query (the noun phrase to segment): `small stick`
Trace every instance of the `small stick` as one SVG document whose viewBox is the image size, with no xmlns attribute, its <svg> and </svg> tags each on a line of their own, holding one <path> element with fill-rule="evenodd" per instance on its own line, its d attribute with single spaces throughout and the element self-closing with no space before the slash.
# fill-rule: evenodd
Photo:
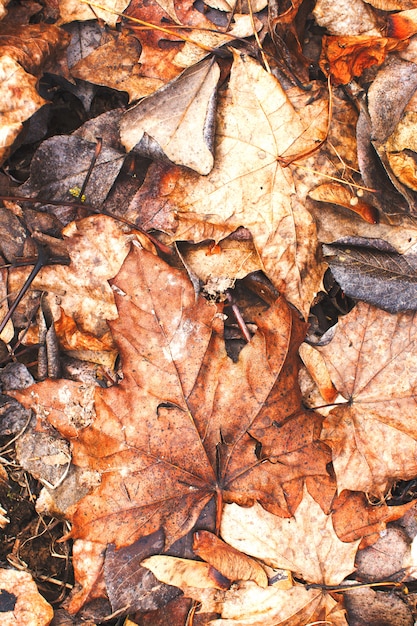
<svg viewBox="0 0 417 626">
<path fill-rule="evenodd" d="M 37 261 L 34 266 L 25 282 L 15 300 L 3 320 L 0 324 L 0 334 L 4 329 L 6 325 L 29 288 L 34 279 L 41 269 L 46 265 L 48 258 L 47 252 L 42 246 L 37 243 L 38 253 Z"/>
<path fill-rule="evenodd" d="M 244 320 L 238 307 L 234 302 L 230 290 L 227 290 L 225 295 L 228 302 L 231 306 L 233 312 L 240 330 L 243 336 L 248 343 L 251 341 L 252 336 Z"/>
</svg>

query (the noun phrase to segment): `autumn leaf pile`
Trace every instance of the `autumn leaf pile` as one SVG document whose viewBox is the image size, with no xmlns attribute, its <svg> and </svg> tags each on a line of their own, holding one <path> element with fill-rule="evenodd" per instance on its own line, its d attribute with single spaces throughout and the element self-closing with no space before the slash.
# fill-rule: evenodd
<svg viewBox="0 0 417 626">
<path fill-rule="evenodd" d="M 2 357 L 19 362 L 19 347 L 37 348 L 37 383 L 6 386 L 8 400 L 33 410 L 15 437 L 17 462 L 44 486 L 36 504 L 38 514 L 67 521 L 66 542 L 73 542 L 74 587 L 59 608 L 70 619 L 126 619 L 125 624 L 267 625 L 348 624 L 351 596 L 330 591 L 353 583 L 361 549 L 372 545 L 390 522 L 403 516 L 413 505 L 387 506 L 394 485 L 417 478 L 417 321 L 417 286 L 416 64 L 417 2 L 388 0 L 307 3 L 150 0 L 88 2 L 61 0 L 22 7 L 2 2 L 0 69 L 2 191 L 0 297 Z M 70 132 L 52 133 L 51 101 L 59 89 L 79 103 L 81 119 Z M 415 579 L 415 553 L 407 547 L 398 581 Z M 93 114 L 99 94 L 107 96 L 105 111 Z M 54 616 L 43 606 L 38 624 L 49 624 Z"/>
</svg>

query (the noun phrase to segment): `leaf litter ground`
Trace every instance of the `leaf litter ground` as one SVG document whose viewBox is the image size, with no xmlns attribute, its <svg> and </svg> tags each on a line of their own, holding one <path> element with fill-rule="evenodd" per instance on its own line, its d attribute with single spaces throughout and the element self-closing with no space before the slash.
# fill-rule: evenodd
<svg viewBox="0 0 417 626">
<path fill-rule="evenodd" d="M 72 525 L 40 517 L 41 531 L 30 523 L 22 548 L 9 532 L 5 556 L 12 565 L 25 569 L 24 554 L 32 564 L 37 558 L 22 549 L 48 534 L 53 555 L 68 570 L 68 542 L 54 545 L 61 535 L 74 539 L 73 561 L 77 586 L 65 606 L 73 613 L 90 604 L 95 623 L 113 611 L 136 613 L 140 623 L 158 623 L 158 608 L 180 592 L 200 603 L 207 615 L 195 615 L 196 623 L 303 624 L 322 619 L 345 625 L 344 608 L 322 586 L 339 583 L 353 571 L 357 546 L 373 543 L 388 521 L 400 517 L 406 508 L 377 505 L 372 497 L 384 498 L 394 480 L 414 480 L 415 472 L 414 314 L 389 314 L 363 303 L 339 323 L 334 340 L 318 351 L 301 350 L 309 372 L 301 371 L 297 353 L 307 328 L 298 315 L 276 291 L 278 287 L 306 318 L 325 268 L 317 252 L 318 240 L 333 244 L 335 233 L 366 238 L 353 245 L 362 246 L 361 269 L 365 277 L 372 247 L 366 237 L 384 237 L 391 262 L 378 261 L 371 302 L 382 307 L 393 279 L 397 292 L 403 290 L 402 254 L 412 248 L 416 230 L 406 214 L 416 215 L 413 177 L 408 171 L 410 114 L 404 118 L 393 137 L 388 138 L 415 87 L 415 67 L 412 60 L 391 56 L 374 81 L 368 75 L 370 121 L 362 116 L 355 139 L 356 114 L 345 103 L 342 117 L 335 116 L 327 147 L 321 145 L 327 131 L 329 106 L 325 86 L 315 82 L 311 94 L 299 88 L 282 89 L 294 68 L 279 81 L 251 57 L 252 47 L 195 66 L 206 52 L 170 32 L 143 30 L 138 47 L 125 33 L 107 35 L 100 25 L 83 31 L 83 20 L 96 18 L 93 10 L 60 2 L 61 23 L 74 22 L 67 60 L 76 75 L 92 82 L 73 92 L 93 119 L 94 82 L 115 86 L 107 59 L 123 57 L 126 90 L 131 100 L 150 96 L 126 114 L 116 110 L 88 123 L 75 136 L 45 139 L 33 157 L 29 179 L 18 192 L 56 202 L 43 212 L 8 203 L 4 210 L 2 255 L 13 265 L 18 257 L 34 258 L 40 240 L 57 262 L 68 255 L 72 264 L 42 268 L 32 286 L 50 294 L 42 298 L 40 321 L 28 330 L 27 342 L 37 343 L 45 325 L 45 372 L 58 379 L 66 358 L 56 359 L 52 330 L 58 333 L 61 348 L 89 360 L 93 351 L 106 367 L 76 374 L 78 381 L 50 380 L 10 393 L 37 412 L 37 423 L 6 398 L 4 411 L 17 418 L 10 434 L 18 433 L 19 463 L 47 486 L 37 502 L 37 512 L 66 518 Z M 229 357 L 230 338 L 240 334 L 223 319 L 231 307 L 196 295 L 198 264 L 179 271 L 156 256 L 149 241 L 103 217 L 78 221 L 90 210 L 77 203 L 70 207 L 55 205 L 86 182 L 92 205 L 108 212 L 124 206 L 130 219 L 146 228 L 162 229 L 160 251 L 177 239 L 212 240 L 202 262 L 206 277 L 211 255 L 227 256 L 227 236 L 243 226 L 251 231 L 253 243 L 243 237 L 242 254 L 226 277 L 232 286 L 249 255 L 274 283 L 251 281 L 263 298 L 262 310 L 247 307 L 249 343 Z M 33 78 L 46 70 L 69 75 L 62 53 L 70 38 L 54 26 L 12 26 L 5 20 L 4 36 L 12 45 L 4 51 L 4 102 L 17 104 L 17 115 L 11 116 L 2 155 L 4 161 L 23 123 L 45 101 L 35 92 Z M 383 61 L 390 50 L 405 50 L 404 38 L 362 37 L 351 20 L 351 6 L 332 12 L 317 1 L 314 18 L 334 36 L 326 38 L 320 65 L 337 83 Z M 215 47 L 226 40 L 197 29 L 213 25 L 192 3 L 131 3 L 129 15 L 152 21 L 186 22 L 190 38 Z M 352 254 L 339 254 L 341 283 L 353 297 L 368 299 L 362 280 L 358 283 Z M 188 122 L 178 126 L 181 149 L 174 149 L 177 127 L 158 129 L 158 112 L 168 120 L 173 93 L 182 120 L 198 121 L 199 142 L 186 143 L 194 133 Z M 322 404 L 309 376 L 336 407 L 322 414 L 305 409 L 298 383 L 299 375 L 316 406 Z M 19 291 L 29 272 L 15 266 L 7 277 L 2 268 L 2 295 Z M 14 328 L 25 328 L 39 301 L 34 291 L 13 316 Z M 9 469 L 29 493 L 40 489 L 11 459 Z M 99 44 L 83 66 L 75 58 L 93 32 Z M 22 55 L 13 47 L 24 32 L 28 49 L 46 41 L 42 54 Z M 355 15 L 365 15 L 370 30 L 378 26 L 376 11 L 358 0 Z M 29 104 L 6 96 L 14 89 L 9 76 L 19 76 Z M 377 93 L 396 102 L 382 120 L 374 103 Z M 319 210 L 307 200 L 318 181 L 326 192 Z M 391 178 L 397 177 L 394 190 L 377 170 L 371 155 L 378 155 Z M 175 164 L 151 165 L 141 189 L 143 155 Z M 176 623 L 185 623 L 190 605 L 177 598 L 170 605 L 181 614 Z M 331 56 L 342 35 L 349 34 L 349 49 L 336 60 Z M 18 350 L 11 321 L 1 335 L 10 350 Z M 252 528 L 262 527 L 273 542 L 258 548 Z M 251 15 L 249 35 L 267 23 L 265 14 Z M 43 572 L 31 565 L 40 582 L 52 574 L 64 579 L 62 567 Z M 88 174 L 97 135 L 106 145 Z M 227 75 L 232 62 L 230 80 L 218 90 L 218 105 L 214 108 L 214 83 Z M 411 252 L 404 277 L 412 289 L 415 281 Z M 122 381 L 114 378 L 116 348 L 122 359 Z M 129 141 L 135 159 L 128 165 L 121 143 Z M 113 27 L 117 17 L 110 11 L 95 9 Z M 402 215 L 395 225 L 385 218 L 396 206 Z M 401 16 L 389 15 L 390 32 L 400 28 Z M 20 175 L 22 168 L 16 155 L 6 165 Z M 69 464 L 68 444 L 58 438 L 58 431 L 71 441 L 73 466 Z M 337 177 L 337 185 L 314 180 L 320 175 Z M 2 371 L 4 391 L 17 386 Z M 9 502 L 9 477 L 4 470 L 4 499 Z M 349 184 L 348 200 L 340 191 L 340 177 Z M 413 567 L 412 552 L 396 568 Z M 365 201 L 353 190 L 365 181 Z M 135 245 L 125 261 L 130 242 L 138 237 L 144 247 Z M 123 595 L 135 569 L 133 593 Z M 269 14 L 269 24 L 279 29 L 281 19 Z M 133 130 L 146 139 L 134 147 Z M 412 19 L 406 11 L 406 27 L 412 32 Z M 207 531 L 220 531 L 226 544 Z M 412 539 L 412 515 L 405 524 Z M 408 88 L 396 90 L 399 76 Z M 9 18 L 22 21 L 11 7 Z M 278 568 L 287 571 L 277 583 Z M 394 276 L 389 270 L 398 255 Z"/>
</svg>

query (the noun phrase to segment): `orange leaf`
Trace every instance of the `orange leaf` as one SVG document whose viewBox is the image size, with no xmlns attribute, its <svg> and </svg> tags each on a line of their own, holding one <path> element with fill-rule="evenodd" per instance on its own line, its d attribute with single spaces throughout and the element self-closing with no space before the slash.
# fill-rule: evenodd
<svg viewBox="0 0 417 626">
<path fill-rule="evenodd" d="M 400 41 L 396 39 L 363 35 L 357 36 L 327 36 L 323 37 L 323 48 L 320 65 L 324 72 L 330 72 L 334 85 L 347 84 L 355 77 L 359 77 L 364 70 L 374 65 L 381 65 L 390 51 L 397 50 L 401 50 L 407 47 L 408 42 Z"/>
<path fill-rule="evenodd" d="M 254 580 L 261 587 L 268 587 L 268 579 L 265 571 L 259 563 L 226 543 L 212 533 L 203 530 L 194 533 L 193 551 L 201 558 L 209 563 L 231 581 L 244 580 Z"/>
<path fill-rule="evenodd" d="M 304 335 L 305 327 L 281 297 L 261 318 L 256 334 L 242 351 L 236 364 L 225 353 L 221 308 L 201 298 L 196 299 L 193 287 L 185 274 L 172 268 L 149 252 L 134 247 L 114 281 L 119 318 L 110 325 L 122 358 L 124 378 L 120 384 L 109 389 L 95 389 L 96 419 L 85 429 L 71 423 L 73 399 L 66 381 L 62 383 L 66 393 L 51 392 L 50 383 L 36 385 L 38 413 L 47 410 L 50 422 L 61 431 L 73 436 L 73 463 L 101 473 L 101 484 L 77 504 L 72 516 L 72 537 L 124 546 L 163 526 L 169 544 L 190 530 L 205 505 L 213 496 L 248 506 L 258 501 L 271 512 L 289 516 L 301 499 L 304 476 L 327 476 L 328 448 L 317 441 L 322 417 L 303 412 L 297 380 L 297 348 Z M 18 398 L 33 405 L 33 388 L 19 393 Z M 66 397 L 69 411 L 61 411 Z M 57 414 L 54 406 L 59 399 L 61 408 Z"/>
</svg>

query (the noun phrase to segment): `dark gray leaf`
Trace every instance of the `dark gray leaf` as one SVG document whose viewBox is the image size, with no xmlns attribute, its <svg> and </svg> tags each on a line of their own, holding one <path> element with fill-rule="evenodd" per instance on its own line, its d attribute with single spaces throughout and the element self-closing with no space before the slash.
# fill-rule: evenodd
<svg viewBox="0 0 417 626">
<path fill-rule="evenodd" d="M 116 550 L 113 544 L 107 548 L 104 568 L 106 587 L 113 611 L 122 610 L 126 612 L 147 611 L 155 610 L 165 605 L 181 592 L 176 588 L 159 582 L 150 571 L 140 566 L 141 561 L 151 555 L 161 552 L 164 546 L 164 533 L 160 530 L 137 541 L 130 546 Z"/>
<path fill-rule="evenodd" d="M 36 196 L 43 200 L 61 200 L 67 203 L 71 197 L 71 189 L 82 187 L 94 155 L 96 145 L 77 136 L 56 136 L 44 141 L 37 150 L 32 160 L 30 178 L 19 189 L 19 193 L 23 196 Z M 105 200 L 124 162 L 125 154 L 104 145 L 94 166 L 85 191 L 87 202 L 98 208 Z"/>
<path fill-rule="evenodd" d="M 417 310 L 417 255 L 401 255 L 383 247 L 385 243 L 375 239 L 375 244 L 371 247 L 368 240 L 352 239 L 350 243 L 336 243 L 323 246 L 324 254 L 334 276 L 347 296 L 364 301 L 392 313 L 410 310 Z"/>
</svg>

